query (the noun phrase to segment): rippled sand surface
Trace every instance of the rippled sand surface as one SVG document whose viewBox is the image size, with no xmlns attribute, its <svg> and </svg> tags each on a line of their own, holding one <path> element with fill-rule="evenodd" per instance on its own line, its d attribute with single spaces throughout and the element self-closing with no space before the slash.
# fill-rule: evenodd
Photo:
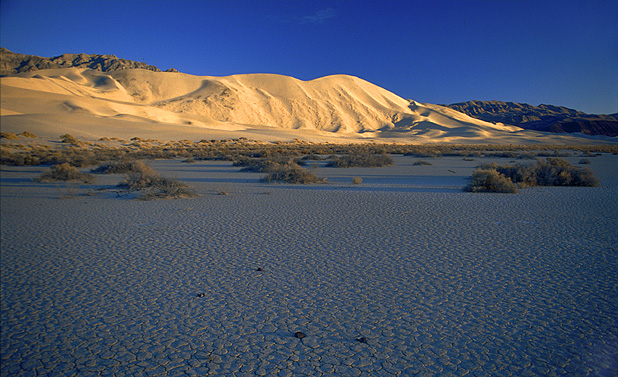
<svg viewBox="0 0 618 377">
<path fill-rule="evenodd" d="M 39 167 L 2 167 L 1 178 L 1 358 L 2 376 L 222 375 L 331 376 L 531 375 L 616 376 L 618 365 L 618 156 L 606 155 L 590 159 L 601 186 L 594 188 L 554 187 L 528 188 L 516 194 L 474 194 L 460 191 L 478 162 L 451 158 L 427 159 L 433 166 L 413 166 L 415 158 L 396 156 L 396 167 L 341 169 L 316 167 L 315 174 L 329 178 L 329 184 L 307 186 L 259 183 L 260 174 L 241 173 L 228 162 L 214 161 L 185 164 L 178 161 L 153 161 L 152 166 L 165 176 L 174 176 L 193 185 L 201 198 L 177 200 L 137 201 L 111 191 L 96 191 L 95 187 L 116 184 L 121 176 L 99 176 L 93 185 L 40 184 L 29 181 L 43 170 Z M 363 184 L 352 185 L 352 177 L 363 177 Z M 293 335 L 299 331 L 307 335 L 300 340 Z"/>
</svg>

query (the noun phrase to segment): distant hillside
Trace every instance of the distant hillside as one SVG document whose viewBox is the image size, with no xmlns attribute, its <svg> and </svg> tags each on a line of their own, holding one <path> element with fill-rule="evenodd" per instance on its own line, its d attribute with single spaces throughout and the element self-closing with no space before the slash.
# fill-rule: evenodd
<svg viewBox="0 0 618 377">
<path fill-rule="evenodd" d="M 0 47 L 0 75 L 5 76 L 24 72 L 28 72 L 46 69 L 71 68 L 87 68 L 103 72 L 108 72 L 138 68 L 158 72 L 162 71 L 158 68 L 149 64 L 119 58 L 113 55 L 64 54 L 59 56 L 50 58 L 14 53 L 6 49 Z M 172 69 L 168 71 L 176 71 Z"/>
<path fill-rule="evenodd" d="M 494 101 L 470 101 L 452 104 L 447 106 L 475 118 L 494 123 L 501 123 L 513 125 L 526 129 L 549 132 L 562 133 L 571 133 L 578 132 L 589 135 L 618 136 L 618 114 L 604 115 L 587 114 L 570 108 L 542 104 L 537 106 L 521 103 Z"/>
</svg>

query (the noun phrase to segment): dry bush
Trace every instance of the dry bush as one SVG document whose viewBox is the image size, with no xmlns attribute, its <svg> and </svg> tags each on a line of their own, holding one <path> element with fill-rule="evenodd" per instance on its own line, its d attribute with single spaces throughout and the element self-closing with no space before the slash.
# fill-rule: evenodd
<svg viewBox="0 0 618 377">
<path fill-rule="evenodd" d="M 24 131 L 18 135 L 21 136 L 31 138 L 36 138 L 38 137 L 34 134 L 28 131 Z"/>
<path fill-rule="evenodd" d="M 3 138 L 7 139 L 8 140 L 19 140 L 19 137 L 13 133 L 7 132 L 0 132 L 0 139 Z"/>
<path fill-rule="evenodd" d="M 327 166 L 338 168 L 363 167 L 381 167 L 390 165 L 394 165 L 391 156 L 384 154 L 347 154 L 342 156 L 332 156 Z"/>
<path fill-rule="evenodd" d="M 70 134 L 65 134 L 60 136 L 61 142 L 63 143 L 75 145 L 81 145 L 82 143 L 77 138 Z"/>
<path fill-rule="evenodd" d="M 127 178 L 121 182 L 118 186 L 132 191 L 145 191 L 139 198 L 145 200 L 175 198 L 189 198 L 198 196 L 190 188 L 187 184 L 181 182 L 174 178 L 168 178 L 162 177 L 149 165 L 141 161 L 130 163 L 131 170 L 127 174 Z"/>
<path fill-rule="evenodd" d="M 121 160 L 119 161 L 108 161 L 101 164 L 97 167 L 91 170 L 92 173 L 101 174 L 121 174 L 130 172 L 135 170 L 139 170 L 144 163 L 130 160 Z"/>
<path fill-rule="evenodd" d="M 580 159 L 578 163 L 579 164 L 591 164 L 591 160 L 590 160 L 586 158 L 582 159 Z"/>
<path fill-rule="evenodd" d="M 268 155 L 264 158 L 252 158 L 241 156 L 236 158 L 233 163 L 233 166 L 240 166 L 242 167 L 241 171 L 256 172 L 267 172 L 272 166 L 279 165 L 300 165 L 302 159 L 287 156 L 279 154 L 273 155 Z"/>
<path fill-rule="evenodd" d="M 466 191 L 473 192 L 486 192 L 509 193 L 517 193 L 517 185 L 513 183 L 510 179 L 499 173 L 494 169 L 485 169 L 481 168 L 474 171 L 473 173 L 471 182 L 465 188 Z"/>
<path fill-rule="evenodd" d="M 327 179 L 319 178 L 302 167 L 296 164 L 284 164 L 272 163 L 266 169 L 266 176 L 262 178 L 262 181 L 267 182 L 279 182 L 299 184 L 324 183 Z"/>
<path fill-rule="evenodd" d="M 429 166 L 433 164 L 429 162 L 424 160 L 418 160 L 414 162 L 413 165 L 420 166 Z"/>
<path fill-rule="evenodd" d="M 545 160 L 537 160 L 536 164 L 528 165 L 521 164 L 500 166 L 494 163 L 483 165 L 473 173 L 472 181 L 466 189 L 469 191 L 494 191 L 492 190 L 474 190 L 473 188 L 477 186 L 482 187 L 482 182 L 481 172 L 486 175 L 492 172 L 507 179 L 512 183 L 521 188 L 532 186 L 597 186 L 599 182 L 590 169 L 576 167 L 572 165 L 567 161 L 561 158 L 548 158 Z M 479 173 L 479 180 L 475 180 L 475 174 Z"/>
<path fill-rule="evenodd" d="M 35 179 L 36 181 L 41 182 L 67 181 L 74 180 L 79 180 L 85 183 L 90 183 L 95 179 L 89 174 L 80 172 L 77 168 L 73 166 L 68 163 L 63 163 L 58 165 L 54 165 L 50 170 L 45 172 Z"/>
</svg>

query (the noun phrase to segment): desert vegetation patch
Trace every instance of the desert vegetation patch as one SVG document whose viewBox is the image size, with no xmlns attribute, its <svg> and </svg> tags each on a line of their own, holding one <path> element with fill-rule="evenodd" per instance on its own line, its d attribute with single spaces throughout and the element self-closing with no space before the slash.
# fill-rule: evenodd
<svg viewBox="0 0 618 377">
<path fill-rule="evenodd" d="M 517 192 L 517 188 L 522 188 L 534 186 L 585 186 L 590 187 L 597 186 L 599 182 L 591 170 L 586 167 L 582 168 L 574 166 L 564 159 L 560 158 L 548 158 L 544 160 L 540 159 L 534 164 L 499 165 L 495 163 L 482 165 L 473 172 L 471 181 L 465 189 L 472 192 L 503 192 L 512 193 Z"/>
</svg>

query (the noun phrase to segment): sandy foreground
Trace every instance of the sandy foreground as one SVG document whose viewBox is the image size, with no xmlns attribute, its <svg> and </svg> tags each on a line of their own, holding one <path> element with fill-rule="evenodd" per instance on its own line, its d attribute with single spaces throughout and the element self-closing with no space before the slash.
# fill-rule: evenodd
<svg viewBox="0 0 618 377">
<path fill-rule="evenodd" d="M 189 165 L 178 160 L 154 160 L 151 165 L 164 176 L 174 176 L 192 185 L 201 196 L 195 199 L 138 201 L 115 190 L 96 190 L 119 182 L 121 175 L 101 176 L 91 185 L 42 184 L 30 181 L 45 168 L 1 166 L 1 376 L 184 375 L 367 376 L 415 375 L 616 376 L 618 363 L 618 156 L 606 154 L 591 158 L 591 167 L 601 182 L 599 188 L 549 187 L 523 189 L 517 194 L 474 194 L 461 191 L 476 164 L 490 160 L 463 161 L 460 157 L 426 158 L 433 166 L 414 166 L 415 157 L 395 156 L 396 167 L 337 169 L 318 166 L 314 174 L 328 178 L 329 184 L 303 185 L 259 183 L 260 173 L 241 173 L 227 161 L 200 161 Z M 351 184 L 353 176 L 364 179 L 360 185 Z M 293 335 L 300 331 L 307 335 L 302 340 Z M 580 157 L 567 158 L 575 165 Z"/>
</svg>

